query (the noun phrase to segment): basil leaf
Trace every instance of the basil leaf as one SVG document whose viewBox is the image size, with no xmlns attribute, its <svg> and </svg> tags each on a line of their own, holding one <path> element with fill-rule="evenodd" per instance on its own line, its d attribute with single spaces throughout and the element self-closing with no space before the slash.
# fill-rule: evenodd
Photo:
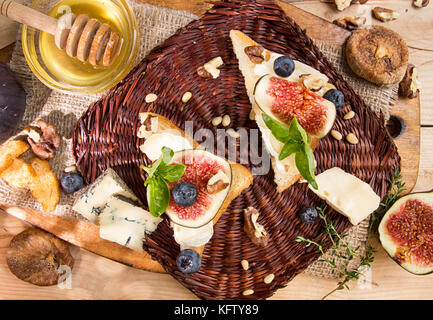
<svg viewBox="0 0 433 320">
<path fill-rule="evenodd" d="M 295 162 L 298 170 L 302 176 L 313 188 L 317 190 L 318 186 L 316 181 L 314 171 L 315 173 L 315 168 L 314 155 L 312 150 L 310 146 L 306 144 L 304 144 L 300 152 L 296 153 Z"/>
<path fill-rule="evenodd" d="M 161 157 L 149 167 L 142 168 L 148 173 L 148 177 L 146 181 L 152 178 L 153 178 L 154 175 L 158 168 L 162 162 L 162 157 Z M 145 184 L 146 186 L 146 183 Z"/>
<path fill-rule="evenodd" d="M 174 155 L 174 151 L 173 150 L 169 148 L 164 146 L 161 150 L 162 152 L 162 156 L 161 154 L 162 161 L 166 164 L 168 164 L 172 159 Z"/>
<path fill-rule="evenodd" d="M 142 169 L 148 173 L 148 179 L 152 178 L 162 164 L 166 164 L 170 162 L 174 155 L 174 153 L 172 149 L 166 147 L 162 147 L 161 151 L 162 153 L 158 160 L 157 160 L 149 167 L 141 166 Z M 147 185 L 147 181 L 146 180 L 145 185 L 146 186 Z"/>
<path fill-rule="evenodd" d="M 283 160 L 292 154 L 295 153 L 299 152 L 301 150 L 302 146 L 303 145 L 298 142 L 293 140 L 288 140 L 283 147 L 280 153 L 279 158 L 280 161 Z"/>
<path fill-rule="evenodd" d="M 186 166 L 182 164 L 174 165 L 169 165 L 162 164 L 159 168 L 157 174 L 162 177 L 165 181 L 170 182 L 175 182 L 179 180 L 183 175 L 185 171 L 186 167 Z"/>
<path fill-rule="evenodd" d="M 264 113 L 262 113 L 262 118 L 266 125 L 271 131 L 274 137 L 279 141 L 283 143 L 285 143 L 290 137 L 290 127 L 272 118 Z"/>
<path fill-rule="evenodd" d="M 155 217 L 161 216 L 167 209 L 169 204 L 170 198 L 170 191 L 168 186 L 166 182 L 159 176 L 155 176 L 148 180 L 147 193 L 147 199 L 150 213 Z"/>
<path fill-rule="evenodd" d="M 303 141 L 304 143 L 309 144 L 309 136 L 299 123 L 296 118 L 293 118 L 290 124 L 289 130 L 290 136 L 291 138 L 296 140 L 299 141 Z"/>
</svg>

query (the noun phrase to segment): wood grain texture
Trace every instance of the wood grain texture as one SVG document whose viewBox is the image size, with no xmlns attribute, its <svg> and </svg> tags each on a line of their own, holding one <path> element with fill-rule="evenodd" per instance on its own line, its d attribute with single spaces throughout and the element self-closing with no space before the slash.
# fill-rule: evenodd
<svg viewBox="0 0 433 320">
<path fill-rule="evenodd" d="M 3 257 L 11 237 L 25 228 L 27 224 L 3 212 L 0 212 L 0 283 L 0 299 L 158 299 L 196 299 L 191 293 L 169 276 L 134 269 L 95 255 L 87 251 L 74 249 L 77 261 L 73 274 L 72 290 L 62 290 L 56 287 L 46 288 L 39 288 L 17 280 L 8 270 Z M 375 284 L 370 286 L 353 283 L 350 291 L 339 291 L 329 299 L 433 299 L 432 289 L 433 281 L 431 276 L 420 277 L 409 274 L 395 264 L 376 243 L 377 251 L 372 270 L 372 279 Z M 273 299 L 318 299 L 335 287 L 336 280 L 316 278 L 306 275 L 299 275 L 286 288 L 279 290 Z M 423 191 L 433 188 L 433 128 L 421 128 L 421 158 L 419 179 L 414 191 Z M 411 49 L 411 61 L 420 66 L 420 74 L 424 87 L 421 99 L 423 106 L 433 103 L 433 89 L 430 81 L 433 74 L 432 61 L 432 54 L 424 50 Z M 330 4 L 319 1 L 295 1 L 295 5 L 328 20 L 332 20 L 337 16 L 349 15 L 349 11 L 343 13 L 339 12 Z M 171 8 L 191 10 L 199 14 L 204 2 L 180 0 L 164 0 L 157 3 Z M 409 42 L 414 47 L 421 48 L 431 45 L 431 30 L 422 26 L 426 32 L 421 32 L 421 39 Z M 420 123 L 424 125 L 433 124 L 433 109 L 423 107 Z M 415 19 L 414 24 L 420 24 L 418 28 L 396 23 L 395 27 L 401 29 L 403 33 L 411 30 L 418 33 L 421 27 L 420 19 Z M 380 5 L 390 7 L 402 5 L 400 1 L 370 1 L 369 6 Z M 432 6 L 422 9 L 415 13 L 426 17 L 433 14 Z M 409 1 L 405 1 L 405 7 L 410 7 Z M 4 51 L 0 51 L 1 60 Z M 404 108 L 399 112 L 406 112 Z"/>
<path fill-rule="evenodd" d="M 135 268 L 153 272 L 163 273 L 164 269 L 155 261 L 151 259 L 147 253 L 141 254 L 128 248 L 100 238 L 99 233 L 99 227 L 87 221 L 66 218 L 47 213 L 37 211 L 25 210 L 18 208 L 8 208 L 0 206 L 4 211 L 13 216 L 29 223 L 55 235 L 67 242 L 110 259 L 118 261 Z"/>
</svg>

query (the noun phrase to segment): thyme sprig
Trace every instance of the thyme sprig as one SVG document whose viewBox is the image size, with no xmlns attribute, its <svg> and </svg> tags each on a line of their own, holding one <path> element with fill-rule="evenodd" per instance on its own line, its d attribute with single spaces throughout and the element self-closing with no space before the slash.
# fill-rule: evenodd
<svg viewBox="0 0 433 320">
<path fill-rule="evenodd" d="M 320 219 L 322 219 L 325 225 L 324 233 L 326 234 L 331 243 L 331 248 L 332 258 L 328 258 L 325 253 L 325 249 L 326 241 L 319 243 L 301 236 L 298 236 L 295 241 L 298 243 L 304 243 L 307 248 L 312 245 L 316 246 L 317 252 L 321 254 L 320 262 L 324 262 L 330 265 L 332 269 L 336 272 L 341 280 L 338 283 L 336 288 L 324 296 L 322 299 L 326 299 L 330 295 L 339 290 L 345 289 L 349 289 L 348 282 L 359 279 L 365 269 L 370 267 L 371 264 L 374 260 L 374 248 L 368 244 L 366 248 L 366 252 L 362 255 L 360 252 L 360 246 L 354 249 L 352 249 L 346 239 L 347 235 L 340 235 L 336 228 L 335 223 L 327 216 L 327 206 L 322 207 L 317 207 Z M 358 269 L 354 270 L 349 270 L 349 263 L 355 258 L 360 258 L 360 265 Z M 337 259 L 340 261 L 344 261 L 344 263 L 339 265 L 337 263 Z M 343 248 L 345 250 L 339 250 L 339 248 Z"/>
<path fill-rule="evenodd" d="M 394 173 L 392 178 L 388 180 L 390 187 L 388 192 L 384 199 L 380 204 L 379 208 L 371 215 L 369 230 L 370 233 L 376 234 L 378 230 L 378 226 L 380 222 L 385 214 L 389 209 L 403 194 L 406 190 L 405 185 L 402 181 L 402 177 L 399 169 L 397 168 Z"/>
</svg>

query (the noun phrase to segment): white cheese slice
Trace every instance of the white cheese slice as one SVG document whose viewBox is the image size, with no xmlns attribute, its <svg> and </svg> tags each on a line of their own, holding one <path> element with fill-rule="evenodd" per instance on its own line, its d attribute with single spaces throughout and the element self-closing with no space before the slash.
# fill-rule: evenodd
<svg viewBox="0 0 433 320">
<path fill-rule="evenodd" d="M 367 183 L 337 167 L 334 167 L 316 176 L 316 180 L 318 185 L 318 190 L 316 190 L 309 184 L 310 189 L 321 198 L 327 202 L 333 209 L 347 217 L 352 224 L 356 225 L 367 217 L 379 207 L 380 203 L 380 198 Z"/>
<path fill-rule="evenodd" d="M 199 228 L 189 228 L 185 227 L 172 223 L 172 225 L 174 232 L 174 237 L 176 242 L 182 247 L 199 247 L 209 242 L 213 235 L 213 221 L 210 221 L 209 223 Z"/>
<path fill-rule="evenodd" d="M 183 150 L 192 149 L 192 146 L 189 141 L 185 138 L 177 134 L 172 133 L 168 131 L 164 132 L 152 134 L 140 147 L 140 150 L 152 161 L 156 161 L 161 155 L 161 150 L 163 147 L 167 147 L 171 149 L 175 152 Z"/>
<path fill-rule="evenodd" d="M 92 222 L 97 223 L 99 215 L 109 198 L 114 194 L 119 194 L 125 196 L 139 202 L 138 199 L 125 183 L 117 174 L 113 169 L 109 168 L 100 176 L 78 197 L 73 206 L 72 209 L 80 214 Z"/>
<path fill-rule="evenodd" d="M 137 224 L 144 226 L 144 231 L 148 234 L 150 234 L 156 230 L 158 225 L 162 220 L 161 218 L 152 216 L 149 212 L 141 207 L 139 202 L 124 196 L 115 194 L 111 197 L 102 211 L 99 218 L 99 223 L 100 225 L 112 223 L 114 221 L 124 221 Z"/>
</svg>

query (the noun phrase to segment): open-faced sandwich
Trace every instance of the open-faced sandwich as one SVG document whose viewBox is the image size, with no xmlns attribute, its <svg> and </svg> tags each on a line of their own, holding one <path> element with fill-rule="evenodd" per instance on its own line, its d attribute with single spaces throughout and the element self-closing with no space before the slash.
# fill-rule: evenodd
<svg viewBox="0 0 433 320">
<path fill-rule="evenodd" d="M 145 184 L 147 195 L 147 209 L 113 170 L 109 169 L 96 180 L 76 201 L 73 209 L 94 223 L 99 224 L 101 238 L 121 244 L 139 252 L 143 251 L 143 242 L 145 235 L 154 232 L 162 220 L 161 215 L 166 213 L 171 222 L 175 241 L 180 245 L 181 251 L 177 260 L 178 268 L 185 273 L 192 273 L 198 271 L 201 265 L 201 255 L 205 245 L 213 237 L 213 227 L 232 201 L 252 183 L 253 177 L 249 170 L 240 164 L 230 163 L 226 160 L 200 148 L 199 144 L 186 136 L 183 131 L 166 118 L 158 114 L 146 112 L 140 114 L 141 125 L 136 135 L 144 141 L 140 149 L 151 162 L 150 166 L 141 168 L 147 173 Z"/>
<path fill-rule="evenodd" d="M 343 94 L 328 82 L 328 77 L 311 67 L 284 55 L 267 50 L 240 31 L 232 30 L 230 34 L 234 50 L 239 62 L 239 67 L 244 77 L 247 93 L 250 99 L 254 116 L 263 138 L 266 148 L 270 155 L 277 185 L 277 191 L 282 192 L 296 182 L 302 177 L 314 185 L 314 159 L 312 153 L 319 140 L 328 134 L 334 123 L 336 115 L 336 108 L 342 107 L 344 100 Z"/>
<path fill-rule="evenodd" d="M 232 163 L 207 151 L 201 149 L 198 143 L 186 136 L 184 132 L 166 118 L 153 113 L 140 113 L 142 125 L 138 133 L 139 138 L 146 138 L 140 149 L 153 162 L 152 166 L 144 169 L 148 174 L 146 182 L 149 207 L 151 212 L 156 215 L 166 212 L 173 228 L 175 241 L 179 244 L 182 250 L 176 262 L 181 272 L 190 273 L 197 271 L 200 267 L 199 256 L 203 252 L 204 246 L 213 237 L 213 227 L 232 201 L 251 185 L 253 179 L 252 175 L 248 169 L 240 164 Z M 159 194 L 161 199 L 157 200 L 160 189 L 165 190 Z"/>
</svg>

